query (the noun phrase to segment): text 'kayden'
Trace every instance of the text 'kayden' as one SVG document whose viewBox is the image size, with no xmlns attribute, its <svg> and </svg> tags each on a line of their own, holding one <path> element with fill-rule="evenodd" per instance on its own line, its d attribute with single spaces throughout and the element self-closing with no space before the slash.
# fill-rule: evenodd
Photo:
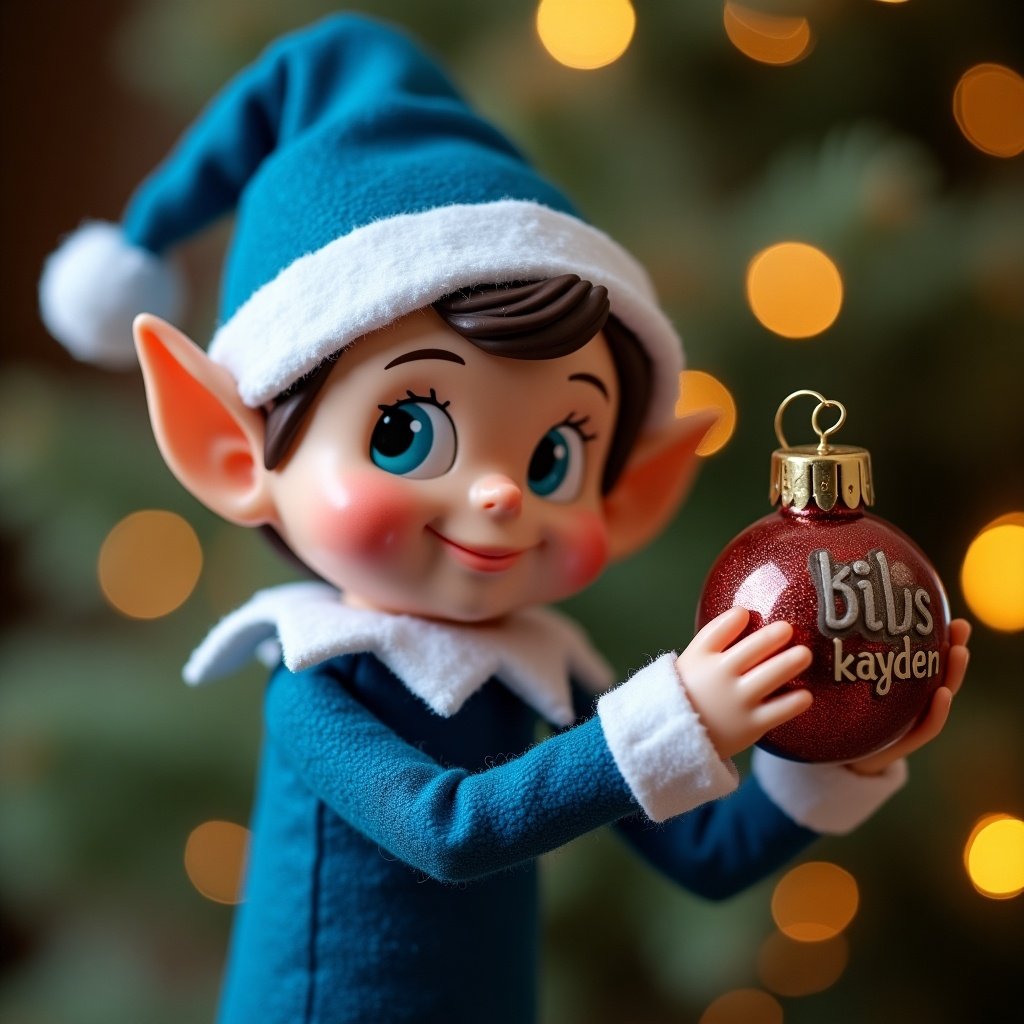
<svg viewBox="0 0 1024 1024">
<path fill-rule="evenodd" d="M 922 586 L 897 586 L 885 554 L 879 549 L 871 550 L 865 558 L 846 563 L 835 561 L 828 549 L 818 549 L 809 554 L 808 569 L 818 594 L 818 627 L 822 634 L 833 638 L 834 682 L 872 681 L 876 695 L 883 696 L 889 692 L 893 681 L 924 680 L 940 674 L 940 652 L 933 648 L 913 649 L 912 638 L 919 644 L 928 642 L 935 632 L 930 593 Z M 855 633 L 891 646 L 890 650 L 845 653 L 842 640 Z"/>
</svg>

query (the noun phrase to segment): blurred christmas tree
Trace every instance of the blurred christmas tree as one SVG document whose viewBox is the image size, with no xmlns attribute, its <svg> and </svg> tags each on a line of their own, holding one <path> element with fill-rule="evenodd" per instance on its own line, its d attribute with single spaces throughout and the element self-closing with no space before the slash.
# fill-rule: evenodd
<svg viewBox="0 0 1024 1024">
<path fill-rule="evenodd" d="M 446 58 L 464 89 L 576 198 L 589 217 L 645 260 L 687 343 L 690 366 L 711 374 L 739 412 L 729 443 L 708 460 L 700 486 L 670 534 L 571 604 L 624 673 L 655 651 L 685 643 L 701 581 L 720 547 L 768 506 L 764 499 L 773 410 L 790 390 L 812 386 L 847 403 L 859 443 L 874 451 L 880 512 L 915 535 L 948 583 L 955 613 L 968 612 L 957 581 L 971 542 L 987 524 L 1011 514 L 972 549 L 980 601 L 969 682 L 942 742 L 915 759 L 912 787 L 855 837 L 819 844 L 813 856 L 840 862 L 857 882 L 861 909 L 843 936 L 800 953 L 804 976 L 789 968 L 769 911 L 771 883 L 723 906 L 705 907 L 638 868 L 608 836 L 593 836 L 547 859 L 548 931 L 545 1019 L 553 1023 L 694 1020 L 732 989 L 763 988 L 748 1004 L 718 1002 L 715 1020 L 774 1021 L 813 1022 L 1006 1021 L 1018 1007 L 1010 988 L 1023 938 L 1018 901 L 986 899 L 970 885 L 961 856 L 975 821 L 991 811 L 1024 816 L 1021 677 L 1020 538 L 1024 530 L 1024 156 L 1024 22 L 1020 5 L 988 0 L 967 5 L 826 0 L 637 4 L 633 36 L 623 0 L 548 1 L 541 45 L 533 3 L 381 2 L 355 6 L 405 24 Z M 0 8 L 8 152 L 3 163 L 3 276 L 8 324 L 0 389 L 0 471 L 6 620 L 0 662 L 0 1019 L 22 1022 L 160 1022 L 210 1018 L 231 910 L 198 894 L 229 902 L 232 888 L 197 838 L 184 868 L 186 840 L 205 820 L 246 821 L 259 736 L 260 668 L 204 692 L 186 691 L 177 667 L 215 617 L 289 573 L 254 538 L 217 522 L 181 491 L 164 468 L 150 437 L 139 382 L 73 366 L 37 324 L 33 294 L 42 257 L 84 214 L 115 218 L 124 198 L 211 93 L 274 36 L 333 9 L 324 1 L 139 0 L 77 6 L 45 1 Z M 812 247 L 827 284 L 809 289 L 785 264 L 765 303 L 749 270 L 757 254 L 785 241 Z M 185 254 L 195 299 L 187 328 L 209 335 L 224 228 Z M 113 528 L 140 509 L 173 511 L 196 531 L 203 569 L 183 555 L 155 556 L 192 532 L 177 519 L 141 520 L 141 545 L 118 551 Z M 133 605 L 140 575 L 164 588 L 149 610 Z M 105 541 L 114 566 L 101 589 L 96 563 Z M 568 36 L 557 28 L 557 6 L 568 10 Z M 594 45 L 588 29 L 612 23 Z M 990 615 L 983 600 L 1005 592 Z"/>
</svg>

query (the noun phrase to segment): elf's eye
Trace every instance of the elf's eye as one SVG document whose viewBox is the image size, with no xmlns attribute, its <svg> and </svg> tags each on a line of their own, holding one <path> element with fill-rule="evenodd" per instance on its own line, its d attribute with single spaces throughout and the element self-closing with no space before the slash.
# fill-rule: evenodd
<svg viewBox="0 0 1024 1024">
<path fill-rule="evenodd" d="M 549 430 L 535 448 L 530 460 L 527 477 L 528 486 L 534 493 L 556 502 L 570 502 L 578 496 L 583 482 L 585 463 L 585 438 L 575 424 L 563 423 Z"/>
<path fill-rule="evenodd" d="M 448 403 L 440 403 L 432 389 L 429 397 L 416 396 L 411 393 L 409 399 L 380 407 L 381 411 L 370 440 L 370 455 L 374 464 L 389 473 L 416 479 L 427 479 L 442 475 L 452 466 L 456 452 L 456 434 L 454 424 L 445 410 Z"/>
</svg>

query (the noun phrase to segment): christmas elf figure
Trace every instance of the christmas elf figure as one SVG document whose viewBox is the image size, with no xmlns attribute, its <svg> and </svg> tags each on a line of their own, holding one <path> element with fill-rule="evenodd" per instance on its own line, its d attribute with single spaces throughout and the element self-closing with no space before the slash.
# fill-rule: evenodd
<svg viewBox="0 0 1024 1024">
<path fill-rule="evenodd" d="M 748 613 L 732 608 L 675 653 L 662 654 L 620 686 L 575 624 L 543 606 L 571 595 L 658 534 L 681 504 L 709 418 L 674 419 L 683 349 L 638 262 L 580 216 L 497 130 L 474 113 L 434 63 L 398 31 L 357 16 L 335 16 L 279 41 L 219 95 L 131 200 L 121 225 L 85 224 L 48 262 L 41 299 L 49 327 L 77 354 L 110 364 L 128 356 L 131 318 L 157 440 L 170 468 L 199 500 L 233 523 L 266 528 L 321 580 L 265 590 L 216 626 L 186 665 L 186 679 L 199 684 L 235 669 L 270 642 L 274 647 L 245 893 L 235 922 L 219 1016 L 221 1024 L 379 1022 L 525 1024 L 535 1018 L 537 961 L 537 856 L 601 825 L 609 825 L 670 880 L 711 898 L 725 897 L 776 869 L 819 835 L 852 830 L 904 782 L 904 755 L 941 729 L 950 691 L 941 691 L 929 717 L 897 747 L 855 767 L 795 764 L 755 751 L 752 776 L 740 784 L 730 758 L 808 706 L 806 692 L 775 693 L 809 664 L 784 622 L 739 638 Z M 238 215 L 223 275 L 221 324 L 207 354 L 168 323 L 179 289 L 162 254 L 230 209 Z M 951 658 L 950 688 L 958 687 L 966 652 Z M 553 730 L 537 743 L 538 718 Z"/>
</svg>

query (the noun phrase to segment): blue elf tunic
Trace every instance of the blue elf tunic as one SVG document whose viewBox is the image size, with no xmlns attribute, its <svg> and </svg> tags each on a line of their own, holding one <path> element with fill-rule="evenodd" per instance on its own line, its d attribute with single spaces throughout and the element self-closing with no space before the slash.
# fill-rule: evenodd
<svg viewBox="0 0 1024 1024">
<path fill-rule="evenodd" d="M 818 833 L 782 810 L 753 776 L 727 798 L 706 802 L 654 828 L 642 805 L 665 801 L 614 748 L 618 740 L 595 710 L 593 694 L 567 678 L 554 687 L 537 660 L 538 629 L 559 652 L 563 667 L 590 670 L 592 686 L 596 662 L 569 625 L 549 612 L 538 613 L 498 660 L 501 672 L 467 684 L 485 665 L 478 657 L 489 631 L 344 609 L 333 590 L 306 584 L 266 592 L 219 626 L 189 664 L 185 677 L 198 682 L 229 667 L 267 635 L 276 636 L 286 658 L 270 679 L 266 696 L 264 746 L 255 802 L 245 899 L 237 913 L 219 1019 L 222 1024 L 340 1024 L 350 1022 L 527 1024 L 535 1019 L 538 931 L 537 855 L 609 822 L 647 859 L 677 883 L 708 897 L 721 898 L 756 881 L 805 847 Z M 437 651 L 454 679 L 428 669 L 415 687 L 394 672 L 423 647 Z M 708 789 L 699 777 L 677 780 L 683 805 L 699 802 Z M 561 729 L 537 743 L 538 705 Z M 618 689 L 641 691 L 637 677 L 660 673 L 657 661 Z M 363 648 L 321 658 L 325 650 Z"/>
</svg>

